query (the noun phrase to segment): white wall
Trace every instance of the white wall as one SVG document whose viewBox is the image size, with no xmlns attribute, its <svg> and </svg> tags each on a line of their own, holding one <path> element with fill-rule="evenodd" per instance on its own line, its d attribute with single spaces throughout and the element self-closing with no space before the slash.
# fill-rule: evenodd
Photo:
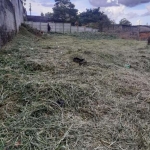
<svg viewBox="0 0 150 150">
<path fill-rule="evenodd" d="M 15 22 L 14 18 L 15 20 L 14 15 L 13 11 L 14 12 L 12 5 L 8 0 L 8 2 L 5 0 L 1 0 L 0 7 L 1 11 L 0 12 L 0 27 L 6 28 L 4 29 L 8 32 L 14 30 L 15 30 Z"/>
<path fill-rule="evenodd" d="M 24 17 L 23 19 L 24 14 L 23 5 L 21 1 L 22 0 L 0 0 L 0 31 L 1 29 L 0 36 L 0 49 L 1 47 L 1 46 L 5 44 L 9 39 L 10 41 L 10 38 L 13 38 L 14 34 L 14 33 L 19 31 L 19 27 L 23 21 Z"/>
<path fill-rule="evenodd" d="M 17 31 L 19 31 L 19 26 L 20 28 L 21 22 L 22 24 L 24 20 L 23 17 L 24 14 L 23 9 L 23 4 L 21 0 L 13 0 L 11 1 L 15 9 L 15 13 L 16 21 Z"/>
<path fill-rule="evenodd" d="M 0 27 L 3 26 L 5 26 L 8 32 L 14 30 L 15 30 L 19 31 L 19 26 L 24 22 L 23 19 L 24 19 L 23 16 L 24 14 L 23 9 L 23 5 L 21 0 L 10 0 L 12 1 L 6 0 L 0 0 Z"/>
<path fill-rule="evenodd" d="M 7 31 L 7 32 L 11 32 L 11 31 L 16 29 L 15 26 L 15 21 L 14 16 L 10 11 L 6 9 L 5 19 L 5 23 Z"/>
<path fill-rule="evenodd" d="M 71 26 L 71 24 L 69 23 L 49 23 L 51 27 L 51 32 L 67 33 L 82 32 L 99 32 L 97 31 L 99 30 L 95 29 L 84 27 Z M 47 23 L 34 22 L 30 21 L 25 21 L 25 23 L 32 27 L 44 32 L 47 32 Z"/>
</svg>

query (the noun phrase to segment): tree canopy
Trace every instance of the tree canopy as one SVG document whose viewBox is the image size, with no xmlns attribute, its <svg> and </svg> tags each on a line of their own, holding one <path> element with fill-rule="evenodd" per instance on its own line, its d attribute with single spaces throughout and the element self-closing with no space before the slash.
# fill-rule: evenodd
<svg viewBox="0 0 150 150">
<path fill-rule="evenodd" d="M 108 26 L 112 23 L 111 21 L 105 13 L 100 11 L 100 8 L 90 9 L 85 9 L 87 10 L 83 12 L 79 14 L 78 15 L 78 11 L 79 10 L 75 9 L 75 5 L 68 0 L 55 0 L 55 4 L 53 8 L 53 13 L 51 13 L 49 12 L 44 15 L 47 17 L 52 18 L 53 21 L 58 22 L 69 22 L 73 24 L 75 24 L 77 21 L 79 25 L 87 25 L 91 23 L 94 24 L 94 27 L 103 28 L 103 26 Z"/>
<path fill-rule="evenodd" d="M 119 24 L 122 25 L 127 25 L 131 26 L 132 25 L 130 21 L 129 21 L 125 18 L 124 18 L 120 20 Z"/>
<path fill-rule="evenodd" d="M 46 14 L 45 12 L 45 17 L 52 18 L 53 18 L 53 13 L 49 12 L 47 12 Z"/>
<path fill-rule="evenodd" d="M 79 22 L 83 25 L 91 23 L 98 23 L 98 27 L 101 28 L 105 25 L 106 26 L 110 25 L 111 23 L 110 19 L 107 17 L 107 15 L 100 11 L 100 8 L 97 8 L 93 9 L 86 9 L 86 11 L 81 13 L 79 16 Z"/>
<path fill-rule="evenodd" d="M 25 4 L 26 6 L 26 0 L 21 0 L 24 6 Z"/>
<path fill-rule="evenodd" d="M 97 9 L 86 9 L 86 11 L 81 13 L 80 12 L 79 19 L 82 25 L 83 24 L 92 23 L 97 22 L 100 18 L 101 13 L 100 10 L 99 12 L 100 8 L 95 8 Z"/>
<path fill-rule="evenodd" d="M 71 22 L 71 23 L 76 21 L 77 15 L 78 10 L 76 8 L 75 10 L 75 5 L 70 2 L 70 0 L 55 0 L 55 4 L 53 8 L 53 17 L 54 21 L 70 22 Z"/>
<path fill-rule="evenodd" d="M 41 16 L 44 17 L 44 13 L 42 12 L 41 11 Z"/>
</svg>

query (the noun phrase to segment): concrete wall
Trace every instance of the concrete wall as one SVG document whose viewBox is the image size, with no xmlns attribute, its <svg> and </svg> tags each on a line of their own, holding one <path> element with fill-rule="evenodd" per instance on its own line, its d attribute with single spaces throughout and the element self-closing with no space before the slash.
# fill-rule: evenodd
<svg viewBox="0 0 150 150">
<path fill-rule="evenodd" d="M 115 25 L 111 25 L 113 26 L 105 27 L 101 31 L 110 34 L 112 34 L 118 36 L 119 38 L 126 39 L 146 40 L 147 40 L 150 35 L 150 26 L 131 26 Z M 98 29 L 94 29 L 90 28 L 84 26 L 84 27 L 71 26 L 71 24 L 69 23 L 49 23 L 51 27 L 51 32 L 69 33 L 80 32 L 98 32 Z M 32 27 L 44 32 L 47 32 L 47 23 L 45 23 L 37 22 L 29 21 L 24 22 Z"/>
<path fill-rule="evenodd" d="M 97 31 L 99 30 L 95 29 L 84 27 L 71 26 L 71 24 L 69 23 L 49 23 L 51 27 L 51 32 L 67 33 L 82 32 L 99 32 Z M 24 22 L 33 28 L 36 28 L 37 29 L 44 32 L 47 32 L 47 23 L 35 22 L 30 21 L 26 21 Z"/>
<path fill-rule="evenodd" d="M 12 3 L 15 9 L 14 8 L 15 11 L 15 15 L 16 21 L 17 33 L 19 30 L 19 26 L 20 28 L 21 23 L 23 23 L 24 19 L 23 20 L 24 16 L 24 13 L 23 4 L 21 0 L 11 0 Z"/>
<path fill-rule="evenodd" d="M 15 34 L 19 31 L 19 27 L 23 22 L 23 18 L 24 12 L 23 5 L 21 1 L 22 0 L 0 0 L 0 48 L 6 43 L 12 39 Z"/>
</svg>

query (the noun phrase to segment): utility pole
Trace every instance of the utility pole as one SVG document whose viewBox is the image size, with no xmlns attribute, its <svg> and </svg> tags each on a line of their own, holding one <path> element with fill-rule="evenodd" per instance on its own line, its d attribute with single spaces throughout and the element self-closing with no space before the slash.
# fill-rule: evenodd
<svg viewBox="0 0 150 150">
<path fill-rule="evenodd" d="M 30 15 L 31 17 L 31 2 L 29 6 Z"/>
<path fill-rule="evenodd" d="M 141 20 L 139 20 L 139 25 L 141 25 Z"/>
</svg>

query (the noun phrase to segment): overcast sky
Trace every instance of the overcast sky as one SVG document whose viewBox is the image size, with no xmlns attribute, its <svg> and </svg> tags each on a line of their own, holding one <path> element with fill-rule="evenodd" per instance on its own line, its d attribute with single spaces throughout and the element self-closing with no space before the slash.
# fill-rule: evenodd
<svg viewBox="0 0 150 150">
<path fill-rule="evenodd" d="M 104 11 L 108 16 L 111 20 L 115 20 L 116 23 L 120 23 L 119 22 L 122 18 L 126 18 L 134 25 L 139 25 L 137 24 L 146 25 L 150 25 L 150 0 L 71 0 L 71 1 L 79 11 L 80 12 L 82 12 L 86 10 L 87 7 L 88 9 L 93 8 L 100 7 L 101 11 Z M 32 15 L 40 15 L 42 11 L 44 13 L 48 12 L 52 12 L 52 9 L 55 3 L 54 0 L 26 0 L 26 8 L 29 15 L 29 3 L 31 3 L 32 7 Z"/>
</svg>

